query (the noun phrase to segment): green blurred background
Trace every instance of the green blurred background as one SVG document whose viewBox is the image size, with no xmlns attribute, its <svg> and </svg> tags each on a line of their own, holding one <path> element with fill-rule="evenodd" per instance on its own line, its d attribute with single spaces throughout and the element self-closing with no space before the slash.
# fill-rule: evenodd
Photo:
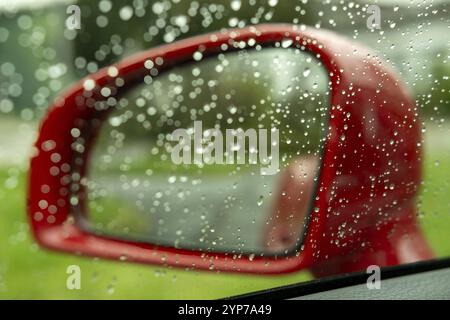
<svg viewBox="0 0 450 320">
<path fill-rule="evenodd" d="M 272 0 L 226 1 L 222 0 L 192 1 L 77 1 L 81 9 L 81 31 L 68 31 L 64 25 L 68 1 L 21 1 L 11 3 L 0 0 L 0 298 L 85 298 L 126 298 L 145 299 L 218 298 L 286 284 L 312 280 L 308 271 L 278 276 L 263 276 L 191 271 L 146 266 L 59 254 L 40 249 L 31 239 L 25 211 L 26 197 L 28 157 L 38 124 L 52 98 L 76 79 L 140 50 L 193 35 L 228 27 L 241 27 L 251 24 L 271 22 L 301 23 L 333 30 L 363 43 L 372 48 L 385 60 L 395 68 L 411 89 L 416 99 L 423 123 L 425 158 L 425 174 L 421 193 L 418 200 L 420 222 L 438 257 L 450 256 L 450 180 L 450 42 L 441 36 L 449 31 L 448 3 L 444 1 L 411 1 L 380 1 L 382 24 L 380 30 L 371 31 L 366 28 L 366 3 L 358 1 L 343 4 L 339 1 L 278 1 Z M 66 268 L 74 263 L 82 269 L 82 290 L 66 290 Z"/>
</svg>

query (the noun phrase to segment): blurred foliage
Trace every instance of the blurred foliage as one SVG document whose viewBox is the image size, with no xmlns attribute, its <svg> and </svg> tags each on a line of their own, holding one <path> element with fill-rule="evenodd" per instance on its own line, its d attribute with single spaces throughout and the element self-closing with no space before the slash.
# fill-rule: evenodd
<svg viewBox="0 0 450 320">
<path fill-rule="evenodd" d="M 252 24 L 285 22 L 327 28 L 365 42 L 372 34 L 366 27 L 366 14 L 363 9 L 368 4 L 361 0 L 348 5 L 337 6 L 328 1 L 272 1 L 277 5 L 273 6 L 266 0 L 240 1 L 239 10 L 233 10 L 228 0 L 181 1 L 117 0 L 112 2 L 81 0 L 82 28 L 78 31 L 65 30 L 66 5 L 58 4 L 43 8 L 21 9 L 17 12 L 0 11 L 0 31 L 7 30 L 7 40 L 1 44 L 0 59 L 2 64 L 9 62 L 15 67 L 13 81 L 21 86 L 21 90 L 9 90 L 11 78 L 0 71 L 0 100 L 7 99 L 0 111 L 22 114 L 25 108 L 27 118 L 39 119 L 56 94 L 73 82 L 83 76 L 133 53 L 165 43 L 227 27 L 241 27 Z M 425 114 L 430 115 L 435 107 L 440 109 L 439 113 L 446 117 L 449 113 L 448 82 L 448 47 L 445 41 L 433 41 L 433 50 L 424 50 L 418 53 L 433 66 L 430 74 L 417 75 L 412 87 Z M 393 6 L 386 3 L 382 8 L 384 26 L 388 29 L 383 31 L 382 38 L 398 33 L 404 25 L 408 30 L 408 24 L 417 25 L 417 8 L 411 7 L 393 11 Z M 421 9 L 421 24 L 437 25 L 449 11 L 449 3 L 443 3 Z M 399 37 L 399 42 L 404 38 L 405 43 L 398 43 L 386 54 L 393 57 L 395 66 L 410 65 L 402 53 L 410 47 L 405 37 Z M 385 50 L 381 45 L 370 40 L 367 44 Z M 394 29 L 387 28 L 393 20 L 398 21 Z M 132 16 L 123 18 L 129 8 Z"/>
<path fill-rule="evenodd" d="M 420 89 L 426 89 L 418 98 L 418 105 L 422 107 L 423 114 L 431 118 L 431 120 L 438 120 L 442 117 L 450 117 L 450 61 L 445 59 L 443 64 L 442 58 L 448 58 L 449 52 L 448 50 L 441 50 L 435 53 L 435 56 L 441 59 L 434 59 L 431 64 L 431 76 L 428 83 L 430 85 Z"/>
</svg>

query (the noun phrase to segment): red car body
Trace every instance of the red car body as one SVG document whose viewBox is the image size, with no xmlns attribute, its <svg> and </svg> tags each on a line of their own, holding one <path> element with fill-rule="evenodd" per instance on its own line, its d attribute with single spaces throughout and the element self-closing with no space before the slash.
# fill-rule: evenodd
<svg viewBox="0 0 450 320">
<path fill-rule="evenodd" d="M 42 123 L 30 167 L 28 198 L 28 215 L 36 241 L 47 248 L 90 256 L 131 261 L 149 264 L 162 264 L 180 267 L 252 273 L 278 274 L 309 268 L 317 277 L 362 270 L 369 265 L 387 266 L 433 258 L 416 220 L 415 197 L 421 181 L 420 123 L 415 104 L 405 86 L 390 68 L 365 48 L 334 33 L 302 26 L 284 25 L 259 25 L 199 36 L 148 50 L 116 64 L 118 77 L 109 76 L 107 67 L 87 77 L 95 81 L 96 88 L 88 92 L 83 88 L 84 79 L 55 101 Z M 93 107 L 95 101 L 101 98 L 99 91 L 104 86 L 110 87 L 114 96 L 119 96 L 136 83 L 140 83 L 148 71 L 144 66 L 145 60 L 162 61 L 157 67 L 159 73 L 183 63 L 193 61 L 193 54 L 200 50 L 204 57 L 241 48 L 240 44 L 245 43 L 248 50 L 250 39 L 254 39 L 257 46 L 272 46 L 285 40 L 292 40 L 294 46 L 311 53 L 321 60 L 328 71 L 331 83 L 331 105 L 329 109 L 329 127 L 324 146 L 319 178 L 312 211 L 309 216 L 307 230 L 301 251 L 289 256 L 267 257 L 220 253 L 211 253 L 158 246 L 103 237 L 85 232 L 70 219 L 71 210 L 70 199 L 71 169 L 74 164 L 72 128 L 78 128 L 86 142 L 82 172 L 86 174 L 89 152 L 99 127 L 108 112 Z M 124 86 L 117 85 L 117 77 L 124 79 Z"/>
</svg>

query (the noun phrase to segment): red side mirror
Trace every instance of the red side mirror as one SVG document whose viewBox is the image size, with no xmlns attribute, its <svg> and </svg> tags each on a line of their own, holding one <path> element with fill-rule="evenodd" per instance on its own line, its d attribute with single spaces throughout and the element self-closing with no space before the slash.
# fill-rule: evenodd
<svg viewBox="0 0 450 320">
<path fill-rule="evenodd" d="M 78 83 L 67 93 L 56 99 L 41 126 L 35 154 L 32 160 L 29 179 L 28 214 L 36 240 L 43 246 L 52 249 L 91 256 L 115 259 L 126 257 L 127 261 L 192 268 L 258 273 L 283 273 L 309 268 L 318 276 L 361 270 L 371 264 L 385 266 L 432 258 L 432 254 L 417 224 L 414 200 L 421 178 L 421 154 L 417 147 L 420 140 L 420 126 L 414 104 L 405 87 L 393 72 L 364 48 L 331 32 L 290 25 L 261 25 L 200 36 L 149 50 L 89 76 Z M 318 166 L 319 170 L 309 205 L 300 245 L 286 254 L 248 254 L 235 251 L 221 252 L 183 248 L 146 241 L 125 240 L 118 237 L 100 235 L 89 231 L 73 219 L 74 210 L 87 211 L 86 188 L 78 181 L 88 174 L 89 159 L 100 126 L 111 110 L 105 97 L 117 98 L 137 85 L 148 80 L 150 63 L 150 75 L 152 79 L 163 73 L 195 60 L 198 53 L 204 58 L 254 47 L 283 47 L 286 43 L 297 50 L 309 53 L 321 61 L 329 74 L 331 97 L 326 134 Z M 297 194 L 301 182 L 292 179 L 293 174 L 288 167 L 280 181 L 280 194 Z M 282 197 L 277 202 L 277 208 L 297 208 L 299 204 Z M 80 147 L 76 141 L 81 139 L 85 143 Z M 287 235 L 293 231 L 284 229 Z"/>
</svg>

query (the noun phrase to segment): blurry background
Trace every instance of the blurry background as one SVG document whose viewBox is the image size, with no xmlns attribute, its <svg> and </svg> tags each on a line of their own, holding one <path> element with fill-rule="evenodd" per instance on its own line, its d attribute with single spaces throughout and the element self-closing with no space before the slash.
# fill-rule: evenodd
<svg viewBox="0 0 450 320">
<path fill-rule="evenodd" d="M 423 125 L 425 159 L 424 163 L 425 173 L 421 194 L 418 199 L 420 221 L 429 241 L 439 257 L 450 256 L 450 197 L 450 39 L 447 35 L 450 30 L 450 6 L 448 1 L 383 0 L 367 2 L 363 1 L 307 0 L 293 1 L 270 0 L 212 0 L 196 1 L 174 0 L 92 1 L 88 0 L 75 2 L 81 9 L 81 30 L 66 29 L 67 8 L 71 1 L 32 0 L 10 1 L 0 0 L 0 298 L 216 298 L 313 279 L 306 271 L 280 276 L 256 276 L 191 271 L 135 265 L 124 262 L 113 262 L 54 253 L 39 249 L 30 237 L 25 210 L 26 179 L 29 152 L 39 122 L 53 98 L 77 79 L 141 50 L 194 35 L 229 27 L 242 27 L 253 24 L 273 22 L 300 23 L 332 30 L 365 44 L 396 69 L 415 97 Z M 66 267 L 73 264 L 80 265 L 82 272 L 82 290 L 66 290 Z M 370 31 L 366 25 L 368 4 L 378 4 L 381 9 L 381 29 Z"/>
</svg>

